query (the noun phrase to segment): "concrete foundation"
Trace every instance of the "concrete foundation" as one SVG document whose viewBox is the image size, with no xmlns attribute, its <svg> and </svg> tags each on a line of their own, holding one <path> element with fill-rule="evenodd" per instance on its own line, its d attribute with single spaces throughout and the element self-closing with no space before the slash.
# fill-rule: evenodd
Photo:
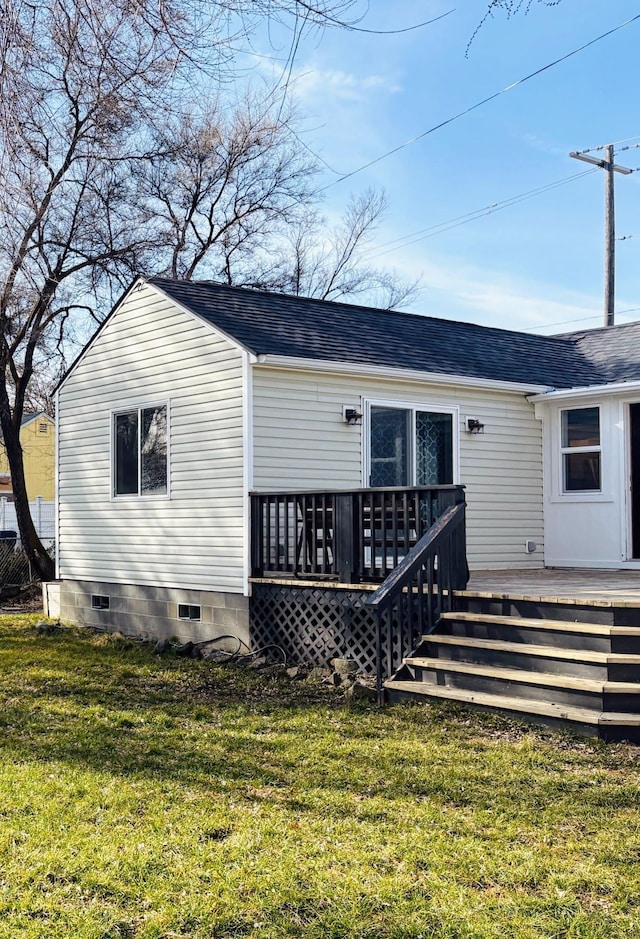
<svg viewBox="0 0 640 939">
<path fill-rule="evenodd" d="M 42 583 L 43 606 L 44 614 L 48 617 L 55 619 L 60 618 L 60 589 L 61 585 L 60 581 L 53 581 Z"/>
<path fill-rule="evenodd" d="M 137 585 L 64 580 L 47 584 L 43 588 L 45 614 L 69 623 L 96 627 L 110 631 L 118 630 L 127 635 L 150 639 L 176 638 L 182 641 L 192 640 L 196 642 L 223 636 L 236 637 L 249 645 L 249 599 L 239 594 Z M 200 608 L 200 619 L 184 619 L 179 617 L 178 605 Z M 95 608 L 96 598 L 108 598 L 108 609 Z M 231 639 L 230 646 L 236 646 Z"/>
</svg>

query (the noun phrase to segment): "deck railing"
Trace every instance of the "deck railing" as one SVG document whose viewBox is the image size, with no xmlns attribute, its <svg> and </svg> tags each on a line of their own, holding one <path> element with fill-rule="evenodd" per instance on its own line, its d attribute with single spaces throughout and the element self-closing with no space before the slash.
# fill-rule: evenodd
<svg viewBox="0 0 640 939">
<path fill-rule="evenodd" d="M 442 613 L 452 609 L 454 589 L 465 589 L 468 577 L 466 561 L 460 551 L 460 539 L 464 536 L 465 518 L 465 504 L 459 504 L 447 508 L 437 521 L 409 552 L 381 586 L 365 603 L 375 614 L 377 629 L 376 642 L 377 686 L 378 702 L 384 701 L 384 680 L 392 675 L 416 646 L 421 638 L 434 630 Z"/>
<path fill-rule="evenodd" d="M 284 576 L 338 580 L 346 583 L 383 582 L 449 507 L 464 504 L 463 486 L 448 485 L 425 487 L 378 488 L 351 490 L 251 493 L 251 565 L 253 577 Z M 464 522 L 457 536 L 456 552 L 466 565 Z"/>
</svg>

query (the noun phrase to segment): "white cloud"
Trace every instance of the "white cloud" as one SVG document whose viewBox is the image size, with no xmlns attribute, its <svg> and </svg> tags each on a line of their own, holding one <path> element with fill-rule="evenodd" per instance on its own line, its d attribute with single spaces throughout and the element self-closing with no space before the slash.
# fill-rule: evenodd
<svg viewBox="0 0 640 939">
<path fill-rule="evenodd" d="M 553 145 L 535 134 L 531 133 L 524 133 L 526 134 L 517 136 L 529 147 L 537 151 L 542 152 L 548 155 L 566 158 L 569 152 L 568 148 L 564 148 Z"/>
<path fill-rule="evenodd" d="M 518 280 L 503 271 L 477 268 L 461 259 L 443 256 L 434 261 L 433 254 L 428 261 L 408 254 L 395 264 L 398 272 L 407 278 L 421 277 L 424 288 L 411 311 L 452 319 L 475 322 L 484 325 L 517 330 L 538 330 L 549 334 L 576 329 L 597 327 L 601 316 L 599 298 L 568 290 L 553 284 L 537 281 Z"/>
<path fill-rule="evenodd" d="M 289 75 L 286 65 L 272 56 L 256 53 L 247 56 L 255 73 L 261 74 L 270 83 L 281 83 L 286 79 L 289 88 L 303 105 L 317 105 L 319 99 L 325 108 L 330 97 L 350 102 L 371 99 L 372 93 L 392 95 L 403 91 L 402 86 L 396 77 L 378 72 L 366 73 L 321 67 L 313 60 L 297 65 Z"/>
<path fill-rule="evenodd" d="M 322 69 L 311 67 L 306 69 L 300 69 L 293 77 L 292 86 L 297 97 L 304 103 L 310 99 L 315 101 L 318 94 L 331 95 L 339 99 L 351 101 L 363 101 L 370 97 L 372 92 L 383 92 L 389 95 L 401 92 L 401 86 L 392 77 L 379 74 L 360 75 L 342 70 Z"/>
</svg>

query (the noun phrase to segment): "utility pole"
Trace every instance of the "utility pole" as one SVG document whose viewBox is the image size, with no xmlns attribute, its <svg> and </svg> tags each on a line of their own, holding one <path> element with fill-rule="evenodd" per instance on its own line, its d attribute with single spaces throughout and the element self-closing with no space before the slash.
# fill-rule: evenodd
<svg viewBox="0 0 640 939">
<path fill-rule="evenodd" d="M 579 152 L 570 152 L 570 157 L 589 163 L 605 170 L 605 274 L 604 297 L 604 326 L 614 326 L 615 288 L 615 217 L 614 194 L 614 172 L 618 172 L 624 175 L 632 174 L 632 169 L 616 165 L 614 161 L 614 145 L 606 145 L 605 150 L 605 159 L 601 160 Z"/>
</svg>

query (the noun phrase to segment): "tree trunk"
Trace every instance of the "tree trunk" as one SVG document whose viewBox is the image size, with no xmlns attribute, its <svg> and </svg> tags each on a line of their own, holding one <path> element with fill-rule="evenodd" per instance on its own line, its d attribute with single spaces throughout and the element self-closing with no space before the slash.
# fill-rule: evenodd
<svg viewBox="0 0 640 939">
<path fill-rule="evenodd" d="M 0 401 L 0 422 L 11 475 L 17 521 L 22 545 L 26 555 L 41 581 L 49 581 L 55 578 L 55 564 L 44 547 L 37 533 L 31 517 L 24 472 L 23 453 L 19 438 L 20 421 L 17 428 L 12 420 L 8 400 Z"/>
</svg>

